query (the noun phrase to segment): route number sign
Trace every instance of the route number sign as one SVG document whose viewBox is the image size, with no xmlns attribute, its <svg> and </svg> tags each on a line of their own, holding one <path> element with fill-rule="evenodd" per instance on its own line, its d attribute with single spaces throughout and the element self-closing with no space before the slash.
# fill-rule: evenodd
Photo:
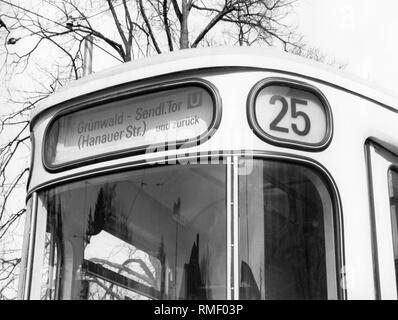
<svg viewBox="0 0 398 320">
<path fill-rule="evenodd" d="M 296 147 L 313 149 L 322 148 L 327 144 L 331 137 L 331 113 L 326 99 L 318 90 L 303 84 L 283 80 L 273 81 L 267 81 L 259 82 L 252 91 L 249 100 L 249 121 L 253 129 L 257 135 L 271 143 Z"/>
</svg>

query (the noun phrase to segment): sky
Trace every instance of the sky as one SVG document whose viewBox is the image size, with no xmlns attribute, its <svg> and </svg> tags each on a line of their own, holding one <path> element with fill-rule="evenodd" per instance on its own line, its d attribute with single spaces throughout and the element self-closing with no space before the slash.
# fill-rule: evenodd
<svg viewBox="0 0 398 320">
<path fill-rule="evenodd" d="M 291 16 L 292 24 L 297 25 L 300 33 L 304 35 L 306 41 L 309 45 L 320 48 L 321 51 L 347 65 L 344 71 L 365 79 L 392 94 L 398 95 L 398 82 L 395 77 L 398 71 L 398 43 L 396 33 L 398 29 L 398 19 L 396 15 L 398 11 L 398 0 L 296 0 L 294 7 L 295 14 Z M 94 70 L 96 71 L 116 65 L 120 63 L 94 46 Z M 93 22 L 100 26 L 104 24 L 104 19 L 108 16 L 103 14 L 98 16 Z M 53 50 L 50 54 L 58 55 L 57 50 Z M 118 33 L 114 29 L 115 37 Z M 25 39 L 26 44 L 30 39 Z M 43 54 L 43 59 L 47 58 Z"/>
<path fill-rule="evenodd" d="M 390 94 L 398 97 L 398 82 L 396 78 L 398 71 L 398 43 L 396 34 L 398 30 L 398 0 L 298 0 L 294 5 L 294 13 L 291 17 L 291 23 L 298 26 L 298 31 L 304 35 L 306 43 L 313 47 L 317 47 L 324 53 L 340 62 L 346 64 L 344 71 L 367 81 Z M 107 66 L 117 65 L 119 62 L 94 48 L 94 61 L 97 54 L 97 60 L 105 62 Z M 95 69 L 100 70 L 105 65 L 97 65 Z"/>
<path fill-rule="evenodd" d="M 375 84 L 391 94 L 398 96 L 398 82 L 397 78 L 398 70 L 398 20 L 397 16 L 398 8 L 398 0 L 298 0 L 295 6 L 296 17 L 300 32 L 305 35 L 306 40 L 312 45 L 318 47 L 324 52 L 340 61 L 347 63 L 345 71 Z"/>
</svg>

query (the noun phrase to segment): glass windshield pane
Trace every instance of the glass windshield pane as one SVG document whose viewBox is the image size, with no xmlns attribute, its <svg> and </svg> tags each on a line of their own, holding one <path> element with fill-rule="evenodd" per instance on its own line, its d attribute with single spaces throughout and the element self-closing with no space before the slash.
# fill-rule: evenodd
<svg viewBox="0 0 398 320">
<path fill-rule="evenodd" d="M 245 162 L 245 168 L 239 178 L 239 205 L 240 215 L 239 232 L 240 254 L 239 258 L 240 276 L 240 299 L 337 299 L 335 260 L 335 251 L 333 229 L 333 211 L 331 198 L 323 180 L 314 171 L 299 165 L 269 161 L 255 160 Z"/>
<path fill-rule="evenodd" d="M 50 295 L 64 299 L 226 299 L 226 233 L 225 184 L 226 170 L 224 164 L 207 165 L 161 166 L 93 178 L 53 188 L 41 194 L 48 216 L 48 232 L 53 234 L 46 246 L 49 257 L 45 261 L 49 262 L 53 274 L 57 274 L 58 281 L 46 281 L 53 287 L 41 289 L 48 297 L 56 283 L 56 293 Z"/>
<path fill-rule="evenodd" d="M 390 171 L 389 181 L 390 191 L 391 218 L 392 226 L 393 245 L 394 255 L 395 270 L 396 276 L 397 292 L 398 290 L 398 173 L 394 171 Z"/>
</svg>

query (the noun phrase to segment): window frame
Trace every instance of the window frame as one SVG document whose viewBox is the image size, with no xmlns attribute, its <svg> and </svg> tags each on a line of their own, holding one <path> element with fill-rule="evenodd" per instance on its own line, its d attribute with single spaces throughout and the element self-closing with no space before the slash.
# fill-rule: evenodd
<svg viewBox="0 0 398 320">
<path fill-rule="evenodd" d="M 390 170 L 397 171 L 398 163 L 398 157 L 384 146 L 369 139 L 365 144 L 365 152 L 367 164 L 369 204 L 370 204 L 370 216 L 373 266 L 375 294 L 375 300 L 383 299 L 394 300 L 398 299 L 398 288 L 396 282 L 392 281 L 392 276 L 395 280 L 395 272 L 393 246 L 391 212 L 389 192 L 389 183 L 388 178 Z"/>
<path fill-rule="evenodd" d="M 398 162 L 397 164 L 393 164 L 389 167 L 388 172 L 388 174 L 391 174 L 391 177 L 394 173 L 397 177 L 397 189 L 398 187 Z M 395 281 L 397 289 L 397 296 L 398 294 L 398 266 L 396 262 L 395 261 L 395 257 L 394 255 L 395 269 Z M 391 228 L 393 229 L 393 219 L 394 211 L 393 213 L 391 206 L 392 208 L 391 196 L 389 196 L 390 202 L 390 210 L 391 224 Z M 398 228 L 398 202 L 396 205 L 396 219 L 397 217 L 396 225 Z M 398 250 L 398 246 L 396 249 L 394 246 L 394 234 L 393 230 L 392 230 L 393 244 L 393 255 L 395 250 Z M 393 181 L 391 181 L 392 185 L 392 186 L 389 185 L 389 190 L 391 193 L 391 187 L 393 187 L 394 187 Z M 398 233 L 396 234 L 397 238 L 396 240 L 398 243 Z M 398 198 L 398 193 L 396 196 L 397 200 Z"/>
</svg>

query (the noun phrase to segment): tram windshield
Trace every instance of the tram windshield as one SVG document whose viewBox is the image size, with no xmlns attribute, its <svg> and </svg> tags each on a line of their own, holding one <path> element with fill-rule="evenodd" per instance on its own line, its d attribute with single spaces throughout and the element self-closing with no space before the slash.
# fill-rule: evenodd
<svg viewBox="0 0 398 320">
<path fill-rule="evenodd" d="M 40 198 L 47 215 L 47 234 L 44 246 L 44 268 L 40 295 L 45 299 L 227 299 L 227 268 L 231 261 L 227 261 L 227 169 L 225 164 L 189 164 L 151 167 L 91 178 L 56 187 L 41 193 Z M 336 269 L 332 201 L 324 180 L 314 171 L 301 165 L 253 159 L 247 161 L 239 176 L 239 293 L 241 299 L 318 299 L 337 298 Z"/>
<path fill-rule="evenodd" d="M 337 299 L 335 250 L 333 230 L 333 207 L 329 192 L 320 176 L 314 171 L 299 165 L 269 161 L 251 160 L 246 165 L 246 174 L 242 174 L 239 178 L 239 207 L 240 219 L 239 223 L 240 261 L 240 299 Z"/>
<path fill-rule="evenodd" d="M 43 196 L 49 219 L 47 260 L 48 266 L 43 283 L 42 298 L 52 298 L 57 295 L 63 299 L 226 299 L 226 256 L 225 165 L 209 165 L 163 166 L 85 180 L 48 190 Z M 59 235 L 58 239 L 51 240 L 50 234 Z M 52 242 L 58 250 L 50 250 Z M 54 257 L 55 251 L 59 251 L 58 258 Z M 60 281 L 57 287 L 57 277 Z"/>
</svg>

